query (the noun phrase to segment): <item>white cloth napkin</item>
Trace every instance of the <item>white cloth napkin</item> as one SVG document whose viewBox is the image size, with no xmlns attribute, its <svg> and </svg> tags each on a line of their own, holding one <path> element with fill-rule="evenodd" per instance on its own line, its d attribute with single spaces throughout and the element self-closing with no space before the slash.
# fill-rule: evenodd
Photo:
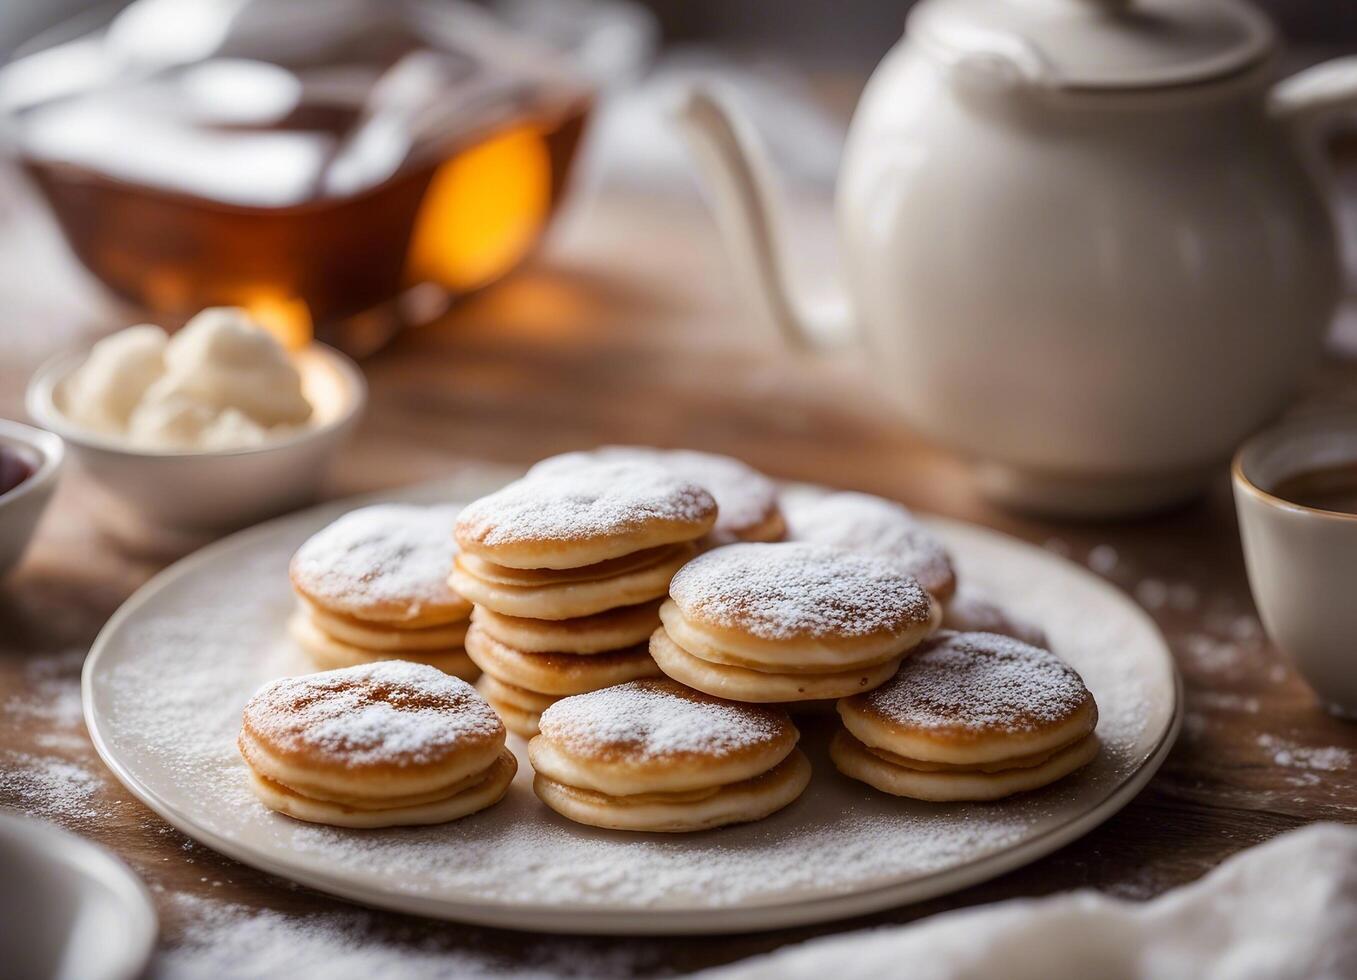
<svg viewBox="0 0 1357 980">
<path fill-rule="evenodd" d="M 1198 881 L 1142 903 L 1112 898 L 1087 889 L 1036 900 L 1016 900 L 938 915 L 918 923 L 822 938 L 701 974 L 706 980 L 810 980 L 900 977 L 912 980 L 1056 980 L 1068 977 L 1096 977 L 1102 980 L 1340 980 L 1357 977 L 1357 827 L 1322 823 L 1294 831 L 1235 856 Z"/>
</svg>

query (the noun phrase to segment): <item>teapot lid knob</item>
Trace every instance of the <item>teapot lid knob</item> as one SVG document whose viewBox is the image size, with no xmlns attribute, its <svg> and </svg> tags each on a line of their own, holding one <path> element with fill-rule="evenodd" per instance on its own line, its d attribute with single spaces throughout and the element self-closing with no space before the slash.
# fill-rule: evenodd
<svg viewBox="0 0 1357 980">
<path fill-rule="evenodd" d="M 1243 0 L 1099 0 L 922 0 L 908 17 L 907 33 L 954 62 L 969 61 L 977 55 L 1000 59 L 1022 50 L 1025 63 L 1041 65 L 1041 72 L 1019 71 L 1025 77 L 1061 87 L 1089 89 L 1116 89 L 1184 84 L 1209 80 L 1259 62 L 1274 49 L 1275 37 L 1269 20 Z"/>
</svg>

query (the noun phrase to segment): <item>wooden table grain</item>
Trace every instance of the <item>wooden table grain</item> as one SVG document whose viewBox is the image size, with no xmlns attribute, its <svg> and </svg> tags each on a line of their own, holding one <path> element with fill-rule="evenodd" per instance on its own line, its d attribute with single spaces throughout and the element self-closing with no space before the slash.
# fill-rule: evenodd
<svg viewBox="0 0 1357 980">
<path fill-rule="evenodd" d="M 102 535 L 88 488 L 68 474 L 23 566 L 0 589 L 0 803 L 59 823 L 116 851 L 149 883 L 157 898 L 163 929 L 157 970 L 167 975 L 207 954 L 247 972 L 262 962 L 221 947 L 246 934 L 251 917 L 270 924 L 271 936 L 343 936 L 345 956 L 407 951 L 409 968 L 458 974 L 480 969 L 562 972 L 598 976 L 680 972 L 726 962 L 821 934 L 913 919 L 948 909 L 1087 886 L 1138 900 L 1195 879 L 1231 854 L 1294 827 L 1320 820 L 1357 821 L 1357 728 L 1324 715 L 1285 658 L 1262 635 L 1245 579 L 1224 466 L 1206 498 L 1176 512 L 1128 523 L 1067 525 L 1031 520 L 991 509 L 973 493 L 963 462 L 921 441 L 893 413 L 881 390 L 851 356 L 824 363 L 787 353 L 742 311 L 731 272 L 697 197 L 640 198 L 613 193 L 576 206 L 544 252 L 513 278 L 460 305 L 439 323 L 409 332 L 365 364 L 371 387 L 371 409 L 327 489 L 334 496 L 445 475 L 472 458 L 523 464 L 553 452 L 607 441 L 686 446 L 733 454 L 778 477 L 816 481 L 893 496 L 915 507 L 992 526 L 1084 563 L 1143 603 L 1166 633 L 1186 682 L 1187 712 L 1183 735 L 1158 776 L 1126 809 L 1086 837 L 1031 866 L 947 897 L 855 920 L 787 931 L 703 939 L 567 938 L 451 925 L 381 912 L 366 912 L 222 858 L 175 832 L 128 795 L 100 765 L 79 717 L 78 674 L 83 653 L 114 609 L 164 561 Z M 0 276 L 0 416 L 21 417 L 22 383 L 40 358 L 110 321 L 72 293 L 59 310 L 42 306 L 12 270 Z M 1305 403 L 1351 401 L 1357 370 L 1331 359 L 1304 394 Z M 0 261 L 29 251 L 9 230 L 0 236 Z M 0 210 L 34 219 L 12 194 Z"/>
</svg>

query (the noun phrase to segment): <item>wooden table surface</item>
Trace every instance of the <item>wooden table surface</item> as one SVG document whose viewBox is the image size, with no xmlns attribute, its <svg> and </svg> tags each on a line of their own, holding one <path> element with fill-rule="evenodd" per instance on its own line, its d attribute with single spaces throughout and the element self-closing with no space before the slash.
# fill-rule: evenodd
<svg viewBox="0 0 1357 980">
<path fill-rule="evenodd" d="M 341 957 L 351 965 L 402 962 L 412 970 L 458 974 L 487 968 L 606 975 L 676 972 L 730 961 L 816 935 L 915 918 L 951 908 L 1090 885 L 1116 895 L 1142 899 L 1196 878 L 1231 854 L 1301 824 L 1322 820 L 1357 821 L 1357 728 L 1324 716 L 1287 661 L 1262 636 L 1246 584 L 1224 467 L 1206 500 L 1162 517 L 1121 524 L 1063 525 L 1023 519 L 991 509 L 973 494 L 962 463 L 911 435 L 855 361 L 813 362 L 782 352 L 770 334 L 744 317 L 711 224 L 695 197 L 603 196 L 573 211 L 544 254 L 512 279 L 459 307 L 441 323 L 409 333 L 367 363 L 371 408 L 329 488 L 337 495 L 446 475 L 470 458 L 525 464 L 552 452 L 608 441 L 680 445 L 734 454 L 777 477 L 812 480 L 889 495 L 918 508 L 990 525 L 1086 564 L 1144 603 L 1168 636 L 1186 683 L 1187 715 L 1181 740 L 1149 787 L 1119 814 L 1081 840 L 1022 870 L 941 899 L 856 920 L 782 932 L 702 939 L 567 938 L 457 926 L 355 908 L 230 861 L 184 838 L 131 798 L 103 768 L 84 734 L 77 695 L 80 660 L 103 622 L 161 563 L 102 535 L 79 477 L 68 474 L 25 562 L 0 592 L 0 803 L 59 823 L 118 852 L 153 887 L 163 920 L 159 973 L 250 973 Z M 32 287 L 10 271 L 0 283 L 8 313 L 0 325 L 0 416 L 21 417 L 22 380 L 40 358 L 98 320 L 76 301 L 39 322 L 15 322 L 15 308 L 33 316 Z M 1311 386 L 1306 401 L 1335 401 L 1356 390 L 1353 368 L 1333 360 Z M 0 238 L 0 262 L 28 249 L 9 231 Z M 32 217 L 11 198 L 8 211 Z"/>
</svg>

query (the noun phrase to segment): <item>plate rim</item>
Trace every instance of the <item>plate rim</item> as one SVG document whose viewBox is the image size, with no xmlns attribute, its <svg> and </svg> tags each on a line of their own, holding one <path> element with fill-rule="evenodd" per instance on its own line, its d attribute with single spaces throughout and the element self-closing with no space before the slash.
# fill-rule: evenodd
<svg viewBox="0 0 1357 980">
<path fill-rule="evenodd" d="M 1152 618 L 1121 589 L 1060 556 L 1046 553 L 1036 545 L 984 525 L 927 514 L 928 522 L 999 537 L 1082 571 L 1086 581 L 1111 594 L 1152 631 L 1165 655 L 1174 699 L 1167 726 L 1143 760 L 1096 805 L 1033 837 L 962 865 L 846 893 L 718 908 L 666 908 L 599 905 L 567 907 L 476 898 L 452 899 L 384 890 L 363 882 L 361 873 L 332 874 L 301 863 L 262 855 L 249 846 L 202 827 L 179 808 L 139 781 L 112 752 L 98 723 L 94 705 L 94 676 L 99 662 L 121 624 L 175 580 L 223 553 L 249 546 L 255 538 L 267 535 L 273 526 L 316 511 L 417 494 L 451 482 L 439 479 L 328 501 L 239 531 L 181 558 L 149 578 L 113 614 L 98 633 L 81 668 L 81 703 L 85 724 L 97 754 L 126 790 L 181 833 L 242 864 L 344 899 L 373 907 L 444 920 L 499 928 L 567 934 L 624 935 L 715 935 L 788 928 L 843 919 L 927 900 L 978 884 L 1033 862 L 1087 834 L 1125 807 L 1156 774 L 1179 736 L 1185 711 L 1182 675 L 1163 634 Z"/>
</svg>

